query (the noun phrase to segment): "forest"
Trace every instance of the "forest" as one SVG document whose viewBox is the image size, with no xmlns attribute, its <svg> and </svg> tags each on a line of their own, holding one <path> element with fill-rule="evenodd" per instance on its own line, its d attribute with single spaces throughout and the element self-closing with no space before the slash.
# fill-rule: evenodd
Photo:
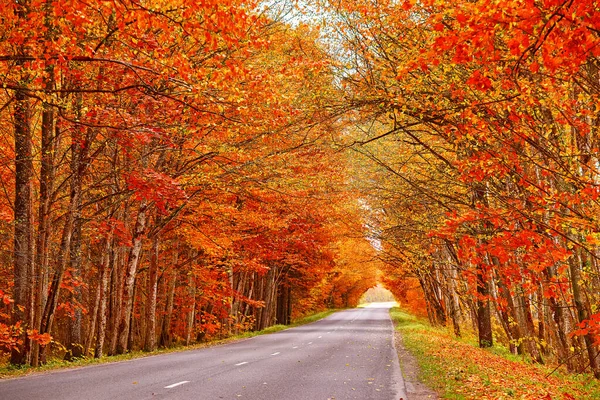
<svg viewBox="0 0 600 400">
<path fill-rule="evenodd" d="M 0 3 L 0 268 L 0 350 L 12 364 L 41 365 L 58 354 L 67 359 L 104 356 L 198 342 L 290 322 L 293 318 L 328 308 L 354 307 L 367 289 L 382 283 L 411 312 L 427 316 L 433 325 L 450 326 L 457 337 L 474 330 L 481 348 L 500 343 L 535 362 L 562 365 L 571 372 L 590 371 L 600 379 L 600 155 L 600 8 L 593 0 L 453 0 L 335 0 L 260 2 L 250 0 L 13 0 Z"/>
</svg>

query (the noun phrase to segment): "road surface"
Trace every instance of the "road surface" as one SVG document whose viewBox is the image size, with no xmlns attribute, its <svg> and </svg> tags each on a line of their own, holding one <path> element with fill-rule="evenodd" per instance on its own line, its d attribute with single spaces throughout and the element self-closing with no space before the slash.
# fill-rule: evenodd
<svg viewBox="0 0 600 400">
<path fill-rule="evenodd" d="M 70 400 L 162 399 L 237 400 L 344 400 L 353 399 L 393 400 L 406 399 L 404 387 L 393 342 L 392 324 L 388 315 L 389 303 L 374 303 L 368 307 L 342 311 L 316 322 L 276 333 L 209 348 L 159 355 L 133 360 L 59 371 L 0 381 L 0 400 L 47 400 L 51 399 Z"/>
</svg>

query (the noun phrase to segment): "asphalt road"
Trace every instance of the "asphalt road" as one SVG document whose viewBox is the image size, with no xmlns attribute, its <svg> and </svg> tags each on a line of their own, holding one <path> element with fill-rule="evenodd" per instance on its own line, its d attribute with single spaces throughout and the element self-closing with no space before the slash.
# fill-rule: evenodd
<svg viewBox="0 0 600 400">
<path fill-rule="evenodd" d="M 392 324 L 388 315 L 389 303 L 375 303 L 369 307 L 341 311 L 317 322 L 276 333 L 209 348 L 154 356 L 127 361 L 53 372 L 0 381 L 0 400 L 41 400 L 158 399 L 299 400 L 338 400 L 355 399 L 392 400 L 407 399 L 393 343 Z"/>
</svg>

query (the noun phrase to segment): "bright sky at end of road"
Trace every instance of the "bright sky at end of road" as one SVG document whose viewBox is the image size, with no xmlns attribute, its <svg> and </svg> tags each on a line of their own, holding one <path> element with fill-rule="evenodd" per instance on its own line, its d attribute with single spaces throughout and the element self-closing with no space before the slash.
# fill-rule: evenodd
<svg viewBox="0 0 600 400">
<path fill-rule="evenodd" d="M 361 307 L 366 308 L 388 308 L 397 307 L 399 303 L 395 302 L 375 302 L 371 303 L 367 303 L 363 305 L 361 305 Z"/>
</svg>

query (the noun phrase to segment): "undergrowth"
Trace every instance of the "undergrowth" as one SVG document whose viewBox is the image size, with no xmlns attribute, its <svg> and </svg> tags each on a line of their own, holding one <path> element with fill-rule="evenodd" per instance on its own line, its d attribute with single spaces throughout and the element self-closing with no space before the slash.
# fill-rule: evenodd
<svg viewBox="0 0 600 400">
<path fill-rule="evenodd" d="M 499 399 L 587 400 L 600 399 L 600 383 L 589 374 L 572 374 L 562 369 L 552 372 L 556 366 L 533 364 L 523 357 L 513 355 L 504 348 L 497 346 L 487 349 L 479 349 L 475 335 L 467 333 L 464 338 L 456 339 L 448 329 L 431 327 L 429 323 L 394 307 L 390 312 L 398 330 L 403 338 L 404 346 L 415 356 L 420 368 L 420 378 L 425 384 L 439 392 L 444 399 L 464 400 L 469 399 Z"/>
</svg>

